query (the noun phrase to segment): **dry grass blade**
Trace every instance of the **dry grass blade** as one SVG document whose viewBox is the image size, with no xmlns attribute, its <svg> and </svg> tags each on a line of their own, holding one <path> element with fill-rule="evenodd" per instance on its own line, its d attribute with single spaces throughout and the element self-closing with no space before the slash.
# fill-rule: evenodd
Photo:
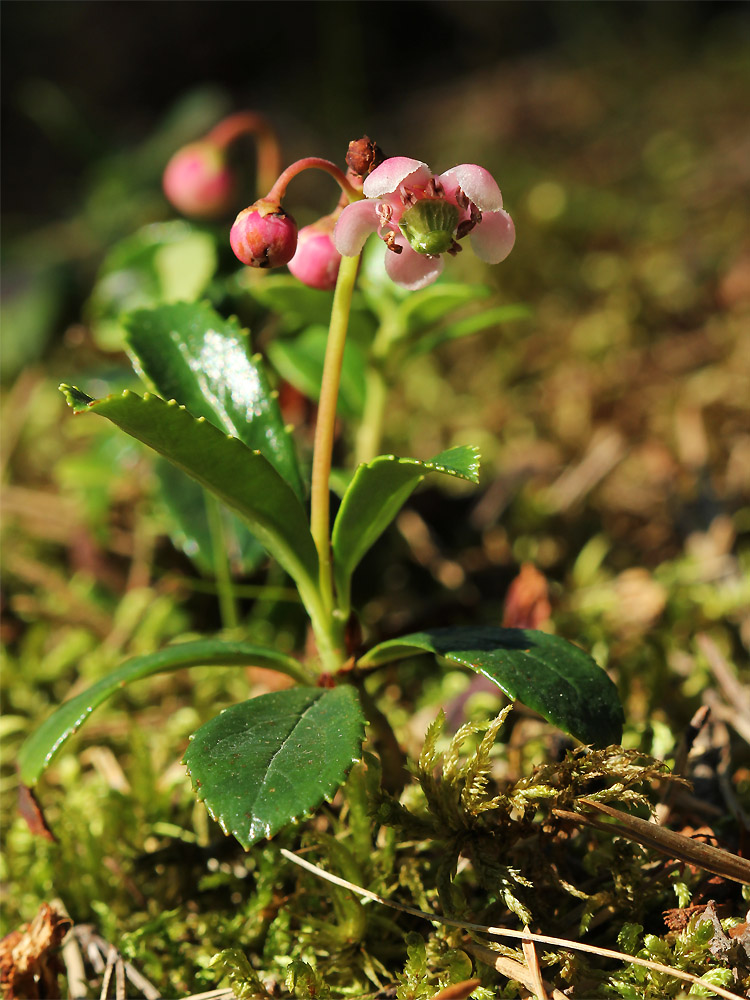
<svg viewBox="0 0 750 1000">
<path fill-rule="evenodd" d="M 281 847 L 280 854 L 289 860 L 319 877 L 368 899 L 397 910 L 429 921 L 473 931 L 482 932 L 494 936 L 533 941 L 537 943 L 568 949 L 641 966 L 660 973 L 703 987 L 728 1000 L 746 1000 L 739 995 L 691 974 L 662 964 L 620 952 L 566 939 L 447 918 L 389 900 L 326 871 Z"/>
<path fill-rule="evenodd" d="M 234 1000 L 235 994 L 231 988 L 221 988 L 198 994 L 193 994 L 184 999 L 186 1000 Z"/>
<path fill-rule="evenodd" d="M 524 927 L 525 935 L 522 944 L 522 948 L 533 986 L 533 990 L 537 1000 L 549 1000 L 542 975 L 533 941 L 530 935 L 529 927 Z"/>
<path fill-rule="evenodd" d="M 521 963 L 501 955 L 489 948 L 474 941 L 464 943 L 463 948 L 484 963 L 494 968 L 502 975 L 509 979 L 521 983 L 527 990 L 532 991 L 531 978 L 529 969 Z M 568 1000 L 567 996 L 559 990 L 544 983 L 544 987 L 547 992 L 542 995 L 551 1000 Z M 540 996 L 537 991 L 536 996 Z"/>
<path fill-rule="evenodd" d="M 715 874 L 743 884 L 750 884 L 750 862 L 725 850 L 695 841 L 683 835 L 628 814 L 605 804 L 581 798 L 579 803 L 616 820 L 616 824 L 598 822 L 584 813 L 572 813 L 562 810 L 555 810 L 556 815 L 585 822 L 609 833 L 616 832 L 647 847 Z"/>
<path fill-rule="evenodd" d="M 432 1000 L 468 1000 L 469 996 L 477 987 L 481 985 L 481 980 L 477 978 L 472 979 L 457 983 L 451 984 L 433 996 Z"/>
</svg>

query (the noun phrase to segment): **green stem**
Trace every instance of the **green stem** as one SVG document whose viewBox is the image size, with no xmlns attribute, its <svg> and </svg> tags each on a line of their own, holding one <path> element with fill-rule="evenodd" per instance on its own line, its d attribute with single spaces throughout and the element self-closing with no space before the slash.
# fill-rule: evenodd
<svg viewBox="0 0 750 1000">
<path fill-rule="evenodd" d="M 330 488 L 329 483 L 340 377 L 351 303 L 360 257 L 342 257 L 334 297 L 326 350 L 314 444 L 311 491 L 311 531 L 318 553 L 320 568 L 320 592 L 324 606 L 331 614 L 333 610 L 333 590 L 330 547 Z"/>
<path fill-rule="evenodd" d="M 207 516 L 212 547 L 212 558 L 223 628 L 230 629 L 238 628 L 239 620 L 227 554 L 226 538 L 219 503 L 211 494 L 206 491 L 204 492 Z"/>
</svg>

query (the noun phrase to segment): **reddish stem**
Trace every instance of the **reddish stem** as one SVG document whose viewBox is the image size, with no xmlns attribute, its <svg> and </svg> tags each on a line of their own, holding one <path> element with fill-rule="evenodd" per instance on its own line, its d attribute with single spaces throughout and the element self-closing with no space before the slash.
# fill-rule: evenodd
<svg viewBox="0 0 750 1000">
<path fill-rule="evenodd" d="M 257 174 L 259 191 L 266 191 L 273 185 L 281 170 L 281 151 L 277 136 L 273 129 L 263 116 L 255 112 L 243 111 L 231 115 L 219 122 L 205 137 L 223 149 L 243 135 L 248 134 L 255 136 L 257 149 Z"/>
<path fill-rule="evenodd" d="M 324 171 L 334 178 L 347 198 L 349 202 L 361 200 L 362 194 L 350 182 L 342 170 L 329 160 L 316 157 L 306 157 L 295 162 L 285 169 L 280 175 L 264 200 L 280 202 L 284 196 L 288 185 L 294 177 L 308 169 L 318 169 Z"/>
</svg>

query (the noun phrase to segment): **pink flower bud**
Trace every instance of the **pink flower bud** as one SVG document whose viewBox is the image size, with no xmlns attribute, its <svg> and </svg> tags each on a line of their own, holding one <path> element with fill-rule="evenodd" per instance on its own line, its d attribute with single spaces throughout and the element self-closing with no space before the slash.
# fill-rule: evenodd
<svg viewBox="0 0 750 1000">
<path fill-rule="evenodd" d="M 294 219 L 277 204 L 262 199 L 239 213 L 231 229 L 230 240 L 233 251 L 240 261 L 249 266 L 261 268 L 274 268 L 288 263 L 294 255 L 297 245 L 297 227 Z"/>
<path fill-rule="evenodd" d="M 234 191 L 234 178 L 226 163 L 223 150 L 213 143 L 204 140 L 187 145 L 175 153 L 167 165 L 163 177 L 163 189 L 168 199 L 176 209 L 187 216 L 206 217 L 221 215 L 230 207 Z"/>
<path fill-rule="evenodd" d="M 333 220 L 325 218 L 300 230 L 296 253 L 288 265 L 290 271 L 296 278 L 309 287 L 325 291 L 332 290 L 336 284 L 341 257 L 332 242 Z"/>
</svg>

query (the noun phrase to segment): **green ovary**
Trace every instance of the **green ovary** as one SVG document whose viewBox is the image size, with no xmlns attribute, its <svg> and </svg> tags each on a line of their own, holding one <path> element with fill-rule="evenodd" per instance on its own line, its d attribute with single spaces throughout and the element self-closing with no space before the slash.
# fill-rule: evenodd
<svg viewBox="0 0 750 1000">
<path fill-rule="evenodd" d="M 454 235 L 459 219 L 458 209 L 450 203 L 441 199 L 422 199 L 403 213 L 399 224 L 401 231 L 415 252 L 423 254 L 436 256 L 449 250 L 454 243 Z"/>
</svg>

